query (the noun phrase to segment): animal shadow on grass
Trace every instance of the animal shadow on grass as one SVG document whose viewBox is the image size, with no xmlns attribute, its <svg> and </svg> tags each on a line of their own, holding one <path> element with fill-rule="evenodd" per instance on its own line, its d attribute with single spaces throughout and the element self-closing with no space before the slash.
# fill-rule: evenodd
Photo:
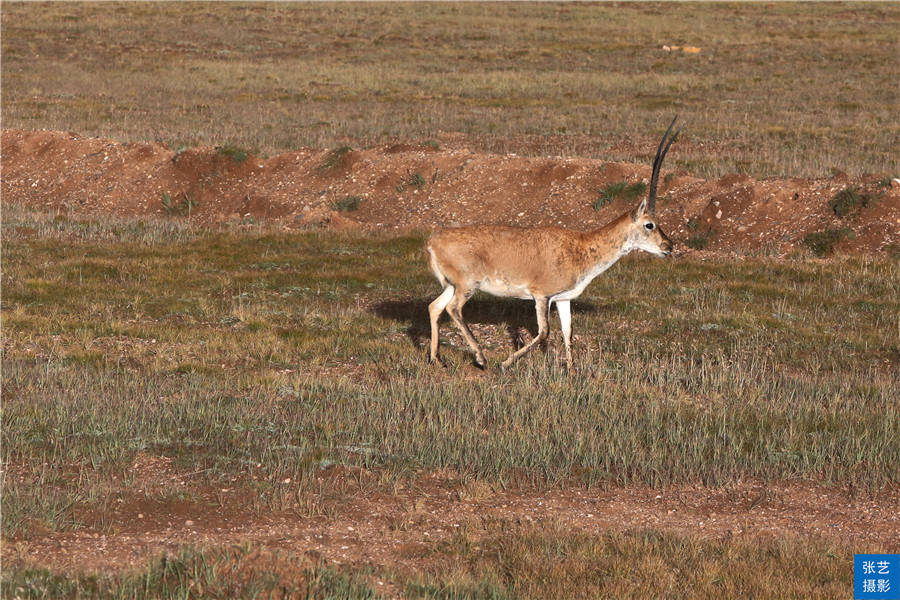
<svg viewBox="0 0 900 600">
<path fill-rule="evenodd" d="M 522 334 L 522 329 L 527 330 L 532 337 L 537 336 L 537 325 L 534 302 L 530 301 L 496 298 L 480 298 L 476 297 L 467 302 L 463 309 L 463 318 L 470 326 L 487 324 L 504 326 L 513 346 L 517 349 L 524 345 L 527 341 Z M 427 347 L 431 335 L 428 309 L 431 299 L 406 299 L 379 302 L 372 307 L 371 312 L 382 318 L 408 323 L 406 334 L 417 348 Z M 572 302 L 572 315 L 598 312 L 599 308 L 591 302 Z M 445 336 L 448 328 L 457 329 L 445 311 L 440 320 L 442 332 Z M 550 329 L 559 328 L 552 315 L 555 311 L 554 307 L 551 311 Z"/>
</svg>

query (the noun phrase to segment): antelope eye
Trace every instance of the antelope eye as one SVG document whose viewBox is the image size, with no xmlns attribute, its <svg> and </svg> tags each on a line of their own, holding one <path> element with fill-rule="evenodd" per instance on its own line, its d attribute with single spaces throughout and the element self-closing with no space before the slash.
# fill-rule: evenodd
<svg viewBox="0 0 900 600">
<path fill-rule="evenodd" d="M 650 222 L 649 222 L 644 225 L 645 229 L 649 231 L 653 230 L 655 226 L 654 223 Z"/>
</svg>

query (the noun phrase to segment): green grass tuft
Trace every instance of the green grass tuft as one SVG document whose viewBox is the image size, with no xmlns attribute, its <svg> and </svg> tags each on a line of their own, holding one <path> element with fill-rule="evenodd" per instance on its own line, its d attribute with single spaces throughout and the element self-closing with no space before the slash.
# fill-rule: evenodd
<svg viewBox="0 0 900 600">
<path fill-rule="evenodd" d="M 646 184 L 643 182 L 637 182 L 630 184 L 624 181 L 609 184 L 598 191 L 599 196 L 595 201 L 593 206 L 596 211 L 618 199 L 622 198 L 628 201 L 633 201 L 642 195 L 646 189 Z"/>
<path fill-rule="evenodd" d="M 868 206 L 870 199 L 867 194 L 861 194 L 857 188 L 853 187 L 846 187 L 837 193 L 829 203 L 830 207 L 837 216 L 844 217 L 850 214 L 860 208 Z"/>
<path fill-rule="evenodd" d="M 845 228 L 834 229 L 833 227 L 820 232 L 815 232 L 807 234 L 803 239 L 803 243 L 818 257 L 824 257 L 833 254 L 836 245 L 843 239 L 849 235 L 850 230 Z"/>
<path fill-rule="evenodd" d="M 240 163 L 244 161 L 249 157 L 250 153 L 249 151 L 240 147 L 230 144 L 216 147 L 218 154 L 229 158 L 235 162 Z"/>
<path fill-rule="evenodd" d="M 347 154 L 352 151 L 352 147 L 344 145 L 336 148 L 331 151 L 323 162 L 319 167 L 319 171 L 327 171 L 336 168 L 340 165 Z"/>
<path fill-rule="evenodd" d="M 338 200 L 334 204 L 334 209 L 341 212 L 350 212 L 358 210 L 358 209 L 363 201 L 363 198 L 359 196 L 354 196 L 350 195 Z"/>
<path fill-rule="evenodd" d="M 692 236 L 686 240 L 685 244 L 689 247 L 696 250 L 704 250 L 708 246 L 711 239 L 711 232 L 707 231 L 697 235 Z"/>
<path fill-rule="evenodd" d="M 193 209 L 197 207 L 198 203 L 194 198 L 192 194 L 182 193 L 180 200 L 173 200 L 171 195 L 167 192 L 163 192 L 161 196 L 161 204 L 167 215 L 172 216 L 186 216 L 190 217 Z"/>
</svg>

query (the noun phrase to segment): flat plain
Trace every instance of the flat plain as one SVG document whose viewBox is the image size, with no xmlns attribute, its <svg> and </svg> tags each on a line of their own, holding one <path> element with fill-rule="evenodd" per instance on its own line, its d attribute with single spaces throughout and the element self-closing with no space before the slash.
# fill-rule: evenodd
<svg viewBox="0 0 900 600">
<path fill-rule="evenodd" d="M 900 264 L 886 237 L 868 245 L 847 240 L 823 258 L 799 237 L 789 251 L 731 245 L 726 231 L 709 252 L 698 248 L 706 206 L 680 203 L 679 180 L 767 178 L 757 200 L 764 204 L 780 178 L 819 178 L 828 212 L 846 188 L 858 193 L 852 213 L 827 217 L 860 236 L 897 205 L 897 51 L 900 10 L 893 4 L 411 4 L 3 3 L 2 109 L 5 142 L 41 129 L 170 148 L 173 160 L 209 155 L 227 165 L 306 153 L 319 169 L 297 185 L 331 203 L 330 219 L 268 219 L 258 210 L 206 219 L 211 199 L 154 193 L 140 211 L 117 211 L 109 194 L 51 203 L 66 170 L 36 144 L 17 143 L 14 175 L 3 177 L 2 597 L 602 598 L 846 598 L 853 552 L 900 552 Z M 535 333 L 529 303 L 476 296 L 465 311 L 492 364 L 479 371 L 451 323 L 443 322 L 444 368 L 426 364 L 427 304 L 440 290 L 424 263 L 425 220 L 400 232 L 382 220 L 338 229 L 374 206 L 375 199 L 326 193 L 360 175 L 340 157 L 371 152 L 394 176 L 379 205 L 411 207 L 441 185 L 440 170 L 420 182 L 389 159 L 403 153 L 466 152 L 467 161 L 504 168 L 498 156 L 646 165 L 662 125 L 677 111 L 690 126 L 682 145 L 673 146 L 670 212 L 682 249 L 673 261 L 631 255 L 594 282 L 574 305 L 577 369 L 563 369 L 556 315 L 547 353 L 534 353 L 508 374 L 495 371 L 498 360 Z M 516 195 L 518 180 L 496 188 Z M 620 198 L 602 210 L 625 210 Z M 611 188 L 583 200 L 589 207 Z"/>
</svg>

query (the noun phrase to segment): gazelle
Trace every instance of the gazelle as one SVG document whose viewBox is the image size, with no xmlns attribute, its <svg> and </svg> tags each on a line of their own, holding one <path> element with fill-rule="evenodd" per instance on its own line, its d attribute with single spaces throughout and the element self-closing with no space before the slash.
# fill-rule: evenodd
<svg viewBox="0 0 900 600">
<path fill-rule="evenodd" d="M 643 250 L 659 256 L 667 256 L 672 253 L 673 244 L 654 221 L 657 185 L 661 166 L 668 150 L 681 130 L 669 137 L 677 115 L 660 142 L 653 165 L 648 196 L 634 209 L 625 213 L 601 228 L 586 233 L 555 227 L 539 227 L 527 228 L 493 225 L 448 228 L 435 232 L 426 243 L 429 265 L 443 288 L 443 292 L 429 305 L 431 331 L 430 361 L 438 361 L 439 333 L 439 316 L 446 310 L 475 354 L 476 364 L 483 369 L 486 363 L 483 351 L 462 317 L 462 307 L 477 289 L 496 296 L 534 299 L 538 326 L 538 336 L 504 360 L 499 368 L 506 369 L 548 337 L 549 308 L 555 303 L 558 311 L 565 347 L 567 366 L 572 368 L 570 301 L 578 297 L 593 279 L 608 269 L 624 255 L 635 249 Z"/>
</svg>

